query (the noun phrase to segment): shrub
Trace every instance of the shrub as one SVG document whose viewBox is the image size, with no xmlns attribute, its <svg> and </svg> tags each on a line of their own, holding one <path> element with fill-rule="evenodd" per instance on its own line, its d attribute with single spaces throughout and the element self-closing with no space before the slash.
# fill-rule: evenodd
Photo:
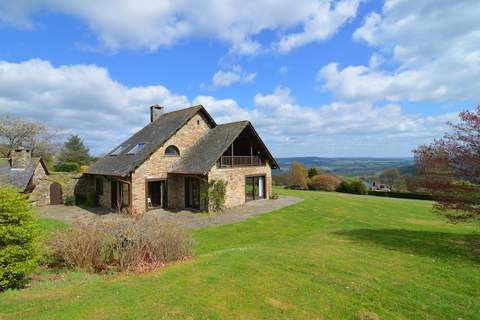
<svg viewBox="0 0 480 320">
<path fill-rule="evenodd" d="M 341 179 L 335 176 L 323 174 L 322 175 L 318 175 L 313 177 L 310 181 L 308 186 L 310 190 L 331 191 L 335 191 L 342 181 Z"/>
<path fill-rule="evenodd" d="M 273 192 L 270 198 L 271 199 L 275 200 L 279 199 L 279 195 L 278 194 L 274 192 L 274 194 Z"/>
<path fill-rule="evenodd" d="M 75 197 L 72 195 L 68 195 L 65 197 L 64 204 L 67 206 L 74 206 L 75 204 Z"/>
<path fill-rule="evenodd" d="M 433 198 L 431 194 L 425 193 L 421 193 L 401 192 L 393 192 L 373 191 L 369 190 L 367 195 L 378 196 L 397 198 L 415 199 L 420 200 L 433 200 Z"/>
<path fill-rule="evenodd" d="M 37 266 L 37 249 L 35 242 L 37 231 L 37 223 L 30 205 L 27 199 L 16 188 L 1 185 L 0 190 L 0 291 L 10 288 L 18 288 L 25 284 L 25 276 Z"/>
<path fill-rule="evenodd" d="M 223 207 L 225 202 L 226 190 L 227 182 L 221 179 L 216 180 L 214 179 L 208 182 L 208 190 L 204 196 L 208 204 L 209 209 L 214 212 L 218 212 L 223 210 Z"/>
<path fill-rule="evenodd" d="M 308 172 L 304 165 L 298 162 L 293 162 L 288 173 L 287 178 L 287 182 L 289 187 L 293 189 L 307 189 L 307 180 Z"/>
<path fill-rule="evenodd" d="M 74 162 L 60 162 L 54 166 L 55 170 L 55 171 L 62 172 L 78 172 L 80 169 L 80 165 Z"/>
<path fill-rule="evenodd" d="M 368 193 L 368 189 L 367 188 L 363 183 L 362 181 L 358 180 L 352 180 L 350 181 L 342 181 L 336 190 L 336 191 L 346 193 L 359 194 L 364 195 Z"/>
<path fill-rule="evenodd" d="M 192 252 L 192 240 L 184 230 L 174 225 L 167 225 L 162 223 L 160 217 L 150 217 L 136 220 L 128 218 L 98 221 L 91 224 L 81 224 L 74 228 L 58 231 L 48 240 L 47 247 L 50 255 L 49 262 L 55 266 L 77 269 L 85 269 L 98 272 L 110 269 L 121 271 L 136 271 L 170 262 L 181 260 L 190 256 Z"/>
<path fill-rule="evenodd" d="M 87 165 L 82 165 L 79 167 L 79 171 L 82 173 L 83 173 L 87 172 L 90 167 Z"/>
</svg>

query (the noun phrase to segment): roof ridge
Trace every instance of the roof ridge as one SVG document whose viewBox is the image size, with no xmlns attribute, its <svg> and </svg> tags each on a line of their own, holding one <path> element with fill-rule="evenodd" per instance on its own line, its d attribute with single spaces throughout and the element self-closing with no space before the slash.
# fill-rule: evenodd
<svg viewBox="0 0 480 320">
<path fill-rule="evenodd" d="M 167 112 L 166 112 L 160 116 L 165 116 L 165 115 L 174 113 L 187 110 L 190 109 L 199 108 L 203 107 L 203 106 L 199 104 L 200 105 L 196 105 L 184 108 L 171 111 Z"/>
<path fill-rule="evenodd" d="M 222 124 L 217 125 L 220 126 L 222 126 L 233 125 L 241 123 L 250 123 L 250 121 L 248 120 L 239 120 L 241 121 L 230 122 Z"/>
</svg>

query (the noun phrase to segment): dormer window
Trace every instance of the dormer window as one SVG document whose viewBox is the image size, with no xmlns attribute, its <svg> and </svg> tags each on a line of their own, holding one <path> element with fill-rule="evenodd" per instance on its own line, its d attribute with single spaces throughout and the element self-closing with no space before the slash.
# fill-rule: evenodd
<svg viewBox="0 0 480 320">
<path fill-rule="evenodd" d="M 145 147 L 145 143 L 139 143 L 135 145 L 127 154 L 131 155 L 136 154 L 141 151 Z"/>
<path fill-rule="evenodd" d="M 126 144 L 122 144 L 109 154 L 112 156 L 117 156 L 121 154 L 121 153 L 127 149 L 128 145 Z"/>
<path fill-rule="evenodd" d="M 172 156 L 179 156 L 180 154 L 179 150 L 176 146 L 172 145 L 169 145 L 165 150 L 165 155 Z"/>
</svg>

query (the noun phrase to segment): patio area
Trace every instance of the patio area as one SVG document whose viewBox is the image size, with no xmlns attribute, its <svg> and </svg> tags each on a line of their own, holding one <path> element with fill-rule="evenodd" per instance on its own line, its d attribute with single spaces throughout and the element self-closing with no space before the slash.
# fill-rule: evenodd
<svg viewBox="0 0 480 320">
<path fill-rule="evenodd" d="M 177 224 L 187 229 L 208 227 L 233 223 L 244 220 L 257 215 L 266 213 L 301 202 L 301 198 L 289 196 L 282 196 L 275 200 L 266 199 L 247 202 L 246 204 L 225 210 L 223 213 L 216 213 L 218 214 L 186 211 L 173 212 L 159 209 L 150 211 L 145 214 L 145 218 L 154 217 L 159 217 L 167 224 Z M 58 205 L 54 206 L 39 207 L 37 211 L 40 217 L 60 219 L 69 224 L 84 223 L 90 223 L 97 219 L 129 219 L 131 217 L 100 208 L 83 208 L 75 206 L 68 206 Z"/>
</svg>

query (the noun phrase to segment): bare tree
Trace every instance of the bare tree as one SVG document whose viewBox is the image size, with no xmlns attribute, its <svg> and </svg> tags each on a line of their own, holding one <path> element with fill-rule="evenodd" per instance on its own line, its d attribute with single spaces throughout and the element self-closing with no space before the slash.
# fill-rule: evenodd
<svg viewBox="0 0 480 320">
<path fill-rule="evenodd" d="M 2 152 L 5 156 L 9 156 L 14 149 L 20 146 L 29 147 L 33 155 L 47 157 L 55 151 L 55 146 L 53 141 L 57 134 L 57 132 L 41 122 L 29 121 L 9 115 L 0 115 L 0 141 L 3 145 Z"/>
</svg>

